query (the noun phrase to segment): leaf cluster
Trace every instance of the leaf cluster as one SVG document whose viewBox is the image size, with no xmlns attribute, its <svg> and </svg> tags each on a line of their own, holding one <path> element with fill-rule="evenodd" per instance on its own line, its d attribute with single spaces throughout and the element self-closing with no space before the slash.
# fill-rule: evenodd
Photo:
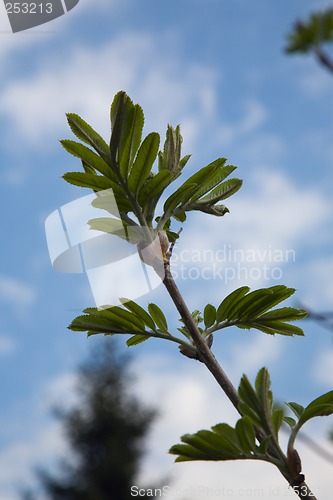
<svg viewBox="0 0 333 500">
<path fill-rule="evenodd" d="M 297 477 L 301 470 L 301 463 L 298 455 L 294 447 L 294 441 L 301 427 L 311 418 L 333 414 L 333 390 L 315 399 L 305 408 L 297 403 L 286 403 L 296 416 L 297 420 L 286 415 L 284 410 L 274 404 L 269 373 L 266 368 L 262 368 L 257 375 L 254 386 L 250 382 L 245 374 L 242 378 L 238 390 L 238 394 L 240 399 L 239 410 L 242 416 L 233 427 L 225 423 L 216 425 L 209 430 L 201 430 L 194 434 L 187 434 L 181 437 L 182 443 L 172 446 L 169 452 L 177 456 L 176 462 L 200 460 L 224 461 L 229 460 L 256 459 L 269 462 L 277 466 L 285 477 Z M 281 450 L 279 442 L 279 432 L 284 421 L 291 427 L 287 455 Z"/>
<path fill-rule="evenodd" d="M 283 420 L 284 412 L 280 409 L 274 408 L 272 394 L 270 390 L 270 379 L 267 369 L 262 368 L 256 377 L 255 386 L 253 387 L 246 376 L 242 377 L 238 390 L 240 400 L 239 409 L 242 416 L 233 427 L 227 424 L 218 424 L 208 431 L 200 431 L 193 435 L 187 434 L 181 438 L 182 444 L 175 445 L 170 449 L 170 453 L 177 455 L 176 461 L 201 460 L 228 460 L 251 459 L 264 460 L 277 464 L 277 458 L 268 448 L 278 440 L 278 433 Z"/>
<path fill-rule="evenodd" d="M 152 303 L 148 305 L 148 312 L 144 310 L 141 306 L 133 301 L 125 299 L 120 299 L 125 307 L 120 307 L 116 306 L 112 307 L 98 308 L 92 307 L 84 309 L 83 314 L 75 318 L 69 326 L 69 329 L 76 331 L 87 331 L 89 336 L 97 334 L 111 335 L 118 334 L 131 334 L 132 336 L 127 342 L 128 346 L 136 345 L 146 340 L 151 336 L 155 336 L 163 338 L 169 335 L 167 322 L 164 313 L 156 304 Z"/>
<path fill-rule="evenodd" d="M 272 308 L 294 293 L 294 289 L 280 285 L 251 292 L 248 287 L 242 287 L 229 294 L 216 309 L 212 304 L 207 304 L 202 315 L 199 310 L 195 310 L 191 313 L 193 320 L 202 336 L 211 348 L 213 340 L 213 332 L 232 326 L 236 326 L 243 329 L 254 328 L 268 334 L 295 335 L 303 335 L 303 330 L 288 322 L 304 318 L 307 312 L 292 307 Z M 120 301 L 123 307 L 118 306 L 97 308 L 96 307 L 86 308 L 81 315 L 75 318 L 68 328 L 74 331 L 87 331 L 89 336 L 97 334 L 113 335 L 118 334 L 129 334 L 133 336 L 126 342 L 129 347 L 141 343 L 151 337 L 159 338 L 178 343 L 181 353 L 188 357 L 198 359 L 191 334 L 181 317 L 180 321 L 183 325 L 177 329 L 186 339 L 170 333 L 166 318 L 162 310 L 156 304 L 150 303 L 147 311 L 135 302 L 123 297 Z"/>
<path fill-rule="evenodd" d="M 305 407 L 304 407 L 298 403 L 290 402 L 285 404 L 291 409 L 295 418 L 288 416 L 284 416 L 284 421 L 291 427 L 291 432 L 288 447 L 292 451 L 295 440 L 302 426 L 312 418 L 323 416 L 328 416 L 333 414 L 333 391 L 329 391 L 315 399 Z"/>
<path fill-rule="evenodd" d="M 273 308 L 291 296 L 296 290 L 282 285 L 276 285 L 271 287 L 259 289 L 251 292 L 249 286 L 243 286 L 235 290 L 224 299 L 216 309 L 212 304 L 207 304 L 204 309 L 203 318 L 206 334 L 232 326 L 236 326 L 243 329 L 249 329 L 254 328 L 267 334 L 278 334 L 290 336 L 297 335 L 304 335 L 303 330 L 297 326 L 289 324 L 292 321 L 302 319 L 307 316 L 307 312 L 303 310 L 291 307 Z"/>
<path fill-rule="evenodd" d="M 291 53 L 307 53 L 318 48 L 321 44 L 331 42 L 333 41 L 333 8 L 329 8 L 321 12 L 317 12 L 310 15 L 308 20 L 304 22 L 299 21 L 296 24 L 293 31 L 288 35 L 288 43 L 286 47 L 286 52 Z"/>
<path fill-rule="evenodd" d="M 218 216 L 224 215 L 229 210 L 220 202 L 237 192 L 243 182 L 238 179 L 224 180 L 237 168 L 226 164 L 226 158 L 220 158 L 201 169 L 184 182 L 165 201 L 162 214 L 155 216 L 156 207 L 166 188 L 181 175 L 191 155 L 181 156 L 182 139 L 179 126 L 175 128 L 168 126 L 163 150 L 159 151 L 160 137 L 156 132 L 149 133 L 143 140 L 144 115 L 142 108 L 133 102 L 125 92 L 121 91 L 114 98 L 110 111 L 111 137 L 108 143 L 87 123 L 78 114 L 68 113 L 67 118 L 71 130 L 81 142 L 62 139 L 61 143 L 68 152 L 81 160 L 83 171 L 66 173 L 63 177 L 66 181 L 77 186 L 89 188 L 97 193 L 93 206 L 104 209 L 112 215 L 120 214 L 120 221 L 108 216 L 89 221 L 91 228 L 122 235 L 124 230 L 127 238 L 129 228 L 132 238 L 128 237 L 129 241 L 136 243 L 141 240 L 153 241 L 158 233 L 165 230 L 171 242 L 179 236 L 171 228 L 171 217 L 182 222 L 186 219 L 186 213 L 195 210 Z M 111 189 L 116 203 L 116 210 L 110 204 L 107 192 Z"/>
</svg>

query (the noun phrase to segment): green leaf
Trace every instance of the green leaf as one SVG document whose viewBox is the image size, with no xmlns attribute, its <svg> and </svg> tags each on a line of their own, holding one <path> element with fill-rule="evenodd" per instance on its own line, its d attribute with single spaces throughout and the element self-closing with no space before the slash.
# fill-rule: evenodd
<svg viewBox="0 0 333 500">
<path fill-rule="evenodd" d="M 138 199 L 141 206 L 145 206 L 147 202 L 156 196 L 162 194 L 163 191 L 170 182 L 172 178 L 172 173 L 166 170 L 162 170 L 159 172 L 146 182 L 140 190 Z"/>
<path fill-rule="evenodd" d="M 193 203 L 187 204 L 184 208 L 184 210 L 189 211 L 201 211 L 201 212 L 220 217 L 226 215 L 224 214 L 229 213 L 229 209 L 224 205 L 213 205 L 210 203 L 203 203 L 197 202 L 199 203 Z"/>
<path fill-rule="evenodd" d="M 235 429 L 227 424 L 218 424 L 212 427 L 212 431 L 204 430 L 199 431 L 195 434 L 187 434 L 181 437 L 182 444 L 175 445 L 168 452 L 177 456 L 176 462 L 180 462 L 192 460 L 203 460 L 222 461 L 229 460 L 259 458 L 255 441 L 255 435 L 253 425 L 247 417 L 244 417 L 237 422 Z"/>
<path fill-rule="evenodd" d="M 123 238 L 126 239 L 126 235 L 124 227 L 124 223 L 118 219 L 113 219 L 109 217 L 102 217 L 100 218 L 92 219 L 88 221 L 91 229 L 101 231 L 108 233 L 114 234 Z"/>
<path fill-rule="evenodd" d="M 167 322 L 164 314 L 160 308 L 155 304 L 151 302 L 148 306 L 148 310 L 153 320 L 159 329 L 163 332 L 169 335 Z"/>
<path fill-rule="evenodd" d="M 244 374 L 241 379 L 238 390 L 238 393 L 242 403 L 245 403 L 251 410 L 250 415 L 246 409 L 246 413 L 251 419 L 251 415 L 254 411 L 258 415 L 260 415 L 261 409 L 261 405 L 255 390 L 251 384 L 249 380 L 245 374 Z"/>
<path fill-rule="evenodd" d="M 89 220 L 88 223 L 91 229 L 98 231 L 111 234 L 129 242 L 130 243 L 137 244 L 142 238 L 142 228 L 138 226 L 134 225 L 130 225 L 125 222 L 118 219 L 113 219 L 109 217 L 97 217 L 99 218 Z"/>
<path fill-rule="evenodd" d="M 121 298 L 120 300 L 123 305 L 130 311 L 134 313 L 136 316 L 140 317 L 144 324 L 154 331 L 156 330 L 156 326 L 153 319 L 152 318 L 142 307 L 133 301 L 129 300 L 125 298 Z"/>
<path fill-rule="evenodd" d="M 269 374 L 267 369 L 263 367 L 259 371 L 256 377 L 255 383 L 255 387 L 258 398 L 262 407 L 269 405 L 271 408 L 272 402 L 271 394 L 269 389 L 271 384 Z"/>
<path fill-rule="evenodd" d="M 206 460 L 225 460 L 238 458 L 238 450 L 234 447 L 229 444 L 227 440 L 217 434 L 210 431 L 206 431 L 202 430 L 193 435 L 188 434 L 181 437 L 182 441 L 203 452 L 203 453 L 210 458 L 203 458 Z"/>
<path fill-rule="evenodd" d="M 256 447 L 256 439 L 254 427 L 252 423 L 250 417 L 244 416 L 238 420 L 235 427 L 241 446 L 245 453 L 251 452 L 255 451 Z"/>
<path fill-rule="evenodd" d="M 299 425 L 303 425 L 307 421 L 312 418 L 322 416 L 328 416 L 333 414 L 333 391 L 329 391 L 312 401 L 304 410 L 299 420 Z"/>
<path fill-rule="evenodd" d="M 273 335 L 278 334 L 288 336 L 292 336 L 296 335 L 300 336 L 304 336 L 304 333 L 302 329 L 294 325 L 290 325 L 290 324 L 278 321 L 265 322 L 261 323 L 260 318 L 256 321 L 250 322 L 246 324 L 242 325 L 240 324 L 236 324 L 237 327 L 242 328 L 248 328 L 246 329 L 254 328 L 263 332 L 264 333 Z"/>
<path fill-rule="evenodd" d="M 260 410 L 258 414 L 261 419 L 263 427 L 268 434 L 274 431 L 274 429 L 272 426 L 272 414 L 273 398 L 272 393 L 270 390 L 271 383 L 269 374 L 267 368 L 262 368 L 258 373 L 255 382 L 255 388 L 257 396 L 259 403 Z"/>
<path fill-rule="evenodd" d="M 214 324 L 216 319 L 216 310 L 214 306 L 210 304 L 208 304 L 205 306 L 204 313 L 204 319 L 205 327 L 208 328 Z"/>
<path fill-rule="evenodd" d="M 102 137 L 87 123 L 78 115 L 73 113 L 69 113 L 65 116 L 67 116 L 68 123 L 73 133 L 81 140 L 87 144 L 93 147 L 102 158 L 110 165 L 110 150 L 108 146 Z"/>
<path fill-rule="evenodd" d="M 129 333 L 118 325 L 113 325 L 107 318 L 100 316 L 82 315 L 75 318 L 67 328 L 73 331 L 89 331 L 95 333 L 111 334 L 118 333 Z"/>
<path fill-rule="evenodd" d="M 293 412 L 299 420 L 303 414 L 304 412 L 304 407 L 301 405 L 295 402 L 288 402 L 290 403 L 285 403 Z"/>
<path fill-rule="evenodd" d="M 140 147 L 132 167 L 128 180 L 128 187 L 133 193 L 137 193 L 143 185 L 151 171 L 153 164 L 156 159 L 158 151 L 160 138 L 158 133 L 151 133 L 145 138 Z"/>
<path fill-rule="evenodd" d="M 181 171 L 184 168 L 191 157 L 191 155 L 189 154 L 187 155 L 185 155 L 179 162 L 179 167 Z"/>
<path fill-rule="evenodd" d="M 187 179 L 182 185 L 183 186 L 191 184 L 196 184 L 198 187 L 198 192 L 200 191 L 201 187 L 207 183 L 211 178 L 215 174 L 219 167 L 219 161 L 223 164 L 227 161 L 223 158 L 216 160 L 210 164 L 202 168 L 194 174 Z M 193 193 L 193 198 L 195 195 Z"/>
<path fill-rule="evenodd" d="M 137 345 L 149 339 L 151 337 L 148 335 L 142 335 L 138 334 L 129 338 L 126 342 L 127 346 L 129 347 Z"/>
<path fill-rule="evenodd" d="M 197 189 L 194 191 L 190 200 L 193 201 L 195 200 L 211 189 L 212 187 L 216 185 L 215 181 L 219 182 L 218 178 L 216 178 L 216 174 L 223 175 L 222 173 L 219 174 L 220 167 L 225 164 L 226 158 L 220 158 L 206 166 L 201 169 L 186 180 L 181 186 L 182 187 L 187 186 L 193 184 L 197 185 Z"/>
<path fill-rule="evenodd" d="M 245 416 L 255 425 L 259 428 L 263 427 L 262 426 L 262 422 L 260 417 L 258 413 L 261 410 L 256 411 L 250 406 L 242 401 L 239 404 L 239 410 L 243 416 Z"/>
<path fill-rule="evenodd" d="M 166 213 L 171 213 L 179 204 L 180 206 L 184 203 L 185 203 L 192 194 L 194 189 L 196 189 L 197 185 L 195 184 L 189 184 L 187 185 L 183 185 L 174 192 L 166 201 L 163 208 L 165 214 Z"/>
<path fill-rule="evenodd" d="M 212 427 L 213 433 L 219 436 L 219 441 L 217 441 L 218 446 L 222 448 L 226 451 L 230 451 L 231 453 L 238 454 L 243 451 L 237 434 L 234 428 L 233 428 L 228 424 L 224 423 L 220 423 Z M 214 439 L 216 442 L 216 438 L 214 435 Z"/>
<path fill-rule="evenodd" d="M 108 178 L 104 176 L 82 172 L 68 172 L 63 175 L 63 179 L 69 183 L 78 186 L 92 189 L 96 191 L 111 189 L 114 187 L 114 183 Z"/>
<path fill-rule="evenodd" d="M 267 453 L 271 440 L 271 436 L 266 436 L 261 442 L 258 448 L 258 453 L 265 455 L 267 455 Z"/>
<path fill-rule="evenodd" d="M 233 304 L 229 311 L 227 320 L 242 320 L 251 319 L 260 315 L 260 307 L 259 307 L 262 300 L 267 301 L 267 297 L 269 297 L 269 304 L 272 299 L 272 294 L 271 290 L 267 289 L 259 289 L 249 293 Z"/>
<path fill-rule="evenodd" d="M 217 186 L 221 184 L 222 181 L 236 169 L 236 167 L 229 165 L 225 166 L 226 158 L 220 158 L 209 164 L 206 168 L 206 177 L 198 184 L 198 188 L 191 198 L 191 201 L 195 201 L 201 199 L 207 193 Z"/>
<path fill-rule="evenodd" d="M 308 315 L 307 311 L 294 308 L 290 307 L 284 307 L 282 308 L 278 308 L 261 315 L 260 320 L 261 322 L 273 319 L 273 320 L 288 321 L 295 321 L 300 319 L 304 319 Z"/>
<path fill-rule="evenodd" d="M 143 321 L 139 318 L 127 310 L 120 307 L 115 306 L 103 309 L 98 309 L 95 307 L 90 307 L 86 308 L 83 312 L 93 317 L 102 318 L 108 320 L 110 324 L 119 329 L 119 333 L 140 333 L 145 334 L 145 327 Z"/>
<path fill-rule="evenodd" d="M 241 305 L 242 313 L 242 317 L 250 318 L 255 316 L 256 317 L 263 317 L 262 315 L 269 309 L 290 297 L 295 292 L 295 288 L 289 288 L 283 285 L 278 285 L 271 287 L 257 290 L 250 293 L 242 300 Z M 272 315 L 272 319 L 274 319 L 274 315 L 275 313 L 271 311 Z"/>
<path fill-rule="evenodd" d="M 239 387 L 238 392 L 240 399 L 239 409 L 242 415 L 246 415 L 257 427 L 262 429 L 266 435 L 272 435 L 276 433 L 272 416 L 273 400 L 272 392 L 270 390 L 270 379 L 269 374 L 266 368 L 262 368 L 258 373 L 255 382 L 255 387 L 252 386 L 247 377 L 243 374 Z M 279 417 L 277 414 L 275 418 Z"/>
<path fill-rule="evenodd" d="M 292 429 L 296 424 L 296 420 L 290 417 L 286 416 L 285 415 L 283 419 L 291 428 Z"/>
<path fill-rule="evenodd" d="M 127 178 L 128 174 L 133 162 L 141 142 L 142 133 L 144 121 L 144 117 L 142 108 L 138 105 L 135 105 L 133 109 L 133 115 L 130 129 L 125 144 L 123 148 L 119 150 L 119 156 L 118 158 L 120 169 L 121 174 L 123 178 Z"/>
<path fill-rule="evenodd" d="M 278 433 L 281 427 L 282 423 L 284 419 L 284 412 L 282 409 L 278 409 L 274 411 L 272 415 L 272 421 L 276 436 L 278 436 Z"/>
<path fill-rule="evenodd" d="M 120 91 L 115 96 L 111 106 L 110 113 L 111 127 L 112 131 L 110 143 L 110 148 L 112 164 L 119 169 L 121 159 L 128 139 L 131 135 L 131 130 L 133 126 L 133 120 L 135 123 L 135 107 L 132 101 L 124 91 Z"/>
<path fill-rule="evenodd" d="M 219 327 L 222 328 L 231 324 L 243 329 L 255 328 L 267 334 L 278 334 L 290 336 L 297 335 L 304 335 L 303 329 L 285 322 L 301 319 L 307 315 L 306 311 L 286 307 L 269 311 L 268 310 L 289 297 L 294 293 L 295 289 L 281 285 L 277 285 L 269 288 L 256 290 L 249 293 L 249 288 L 245 287 L 236 290 L 226 297 L 217 310 L 217 322 L 223 321 L 226 322 Z"/>
<path fill-rule="evenodd" d="M 125 223 L 118 219 L 107 217 L 102 217 L 89 220 L 88 223 L 91 229 L 96 230 L 115 235 L 133 244 L 137 244 L 142 238 L 142 229 L 137 226 L 132 226 Z"/>
<path fill-rule="evenodd" d="M 244 286 L 237 289 L 227 296 L 221 303 L 217 310 L 216 321 L 220 322 L 228 319 L 230 310 L 233 306 L 236 303 L 249 292 L 250 288 L 246 286 Z"/>
<path fill-rule="evenodd" d="M 172 214 L 173 218 L 180 222 L 185 222 L 185 221 L 187 217 L 186 218 L 186 213 L 182 211 L 175 213 Z"/>
<path fill-rule="evenodd" d="M 178 455 L 174 462 L 180 462 L 200 460 L 209 460 L 209 455 L 204 453 L 200 450 L 194 447 L 187 444 L 178 444 L 170 447 L 169 453 L 174 455 Z"/>
<path fill-rule="evenodd" d="M 208 202 L 212 205 L 217 203 L 222 200 L 226 199 L 234 194 L 241 188 L 243 181 L 239 179 L 235 178 L 224 182 L 220 184 L 207 195 L 199 200 L 198 201 L 199 204 L 203 203 L 204 204 L 208 203 Z"/>
<path fill-rule="evenodd" d="M 121 187 L 117 186 L 117 188 L 112 187 L 112 194 L 108 191 L 104 192 L 105 191 L 97 192 L 96 194 L 96 198 L 92 200 L 91 205 L 96 208 L 105 210 L 114 216 L 119 218 L 121 212 L 125 212 L 132 211 L 132 206 L 131 204 L 124 194 Z M 133 226 L 135 223 L 133 220 Z"/>
<path fill-rule="evenodd" d="M 116 306 L 99 310 L 95 308 L 88 308 L 84 310 L 85 313 L 94 314 L 104 317 L 108 319 L 113 322 L 117 323 L 125 329 L 129 329 L 129 331 L 145 332 L 145 326 L 143 321 L 138 317 L 134 314 L 123 308 Z"/>
<path fill-rule="evenodd" d="M 109 178 L 115 182 L 117 182 L 117 178 L 109 165 L 104 161 L 102 157 L 93 152 L 91 149 L 80 143 L 75 141 L 69 140 L 61 140 L 60 142 L 65 150 L 74 156 L 79 158 L 84 161 L 85 165 L 88 165 L 91 169 L 96 170 L 102 174 Z"/>
</svg>

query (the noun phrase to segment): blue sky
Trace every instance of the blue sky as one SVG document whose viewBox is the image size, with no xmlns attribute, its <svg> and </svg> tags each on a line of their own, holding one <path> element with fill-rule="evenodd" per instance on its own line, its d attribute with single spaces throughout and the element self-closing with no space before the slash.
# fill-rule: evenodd
<svg viewBox="0 0 333 500">
<path fill-rule="evenodd" d="M 0 286 L 0 499 L 15 500 L 17 486 L 31 481 L 33 465 L 50 462 L 66 448 L 58 426 L 48 415 L 52 403 L 73 400 L 74 369 L 95 343 L 109 341 L 69 332 L 66 327 L 74 316 L 93 301 L 86 276 L 56 273 L 50 265 L 44 231 L 45 217 L 58 208 L 86 193 L 65 183 L 60 177 L 65 171 L 79 169 L 79 164 L 63 150 L 57 140 L 72 137 L 66 122 L 65 112 L 77 112 L 107 138 L 109 109 L 114 93 L 123 88 L 145 109 L 145 132 L 156 130 L 164 137 L 167 123 L 182 125 L 184 153 L 193 153 L 186 174 L 222 155 L 238 168 L 237 175 L 244 179 L 244 187 L 228 203 L 231 213 L 220 219 L 198 215 L 189 217 L 177 249 L 180 260 L 189 249 L 202 255 L 210 248 L 215 253 L 225 247 L 256 252 L 257 262 L 246 262 L 239 279 L 191 279 L 195 272 L 201 275 L 203 266 L 222 266 L 218 261 L 186 262 L 185 275 L 178 282 L 192 309 L 203 307 L 208 302 L 218 304 L 226 293 L 246 282 L 254 288 L 276 284 L 275 276 L 254 272 L 253 268 L 274 267 L 266 252 L 293 250 L 295 258 L 279 264 L 280 282 L 298 289 L 295 300 L 319 310 L 331 310 L 333 297 L 332 219 L 333 135 L 332 109 L 333 79 L 310 58 L 288 57 L 284 54 L 285 37 L 295 20 L 332 2 L 309 0 L 298 1 L 184 0 L 176 3 L 146 0 L 82 0 L 70 13 L 33 31 L 11 34 L 4 7 L 0 4 L 0 180 L 2 215 Z M 165 451 L 185 432 L 206 428 L 220 421 L 234 422 L 236 416 L 201 365 L 180 357 L 175 346 L 152 342 L 133 351 L 138 394 L 161 407 L 162 415 L 151 434 L 142 476 L 146 481 L 168 471 L 181 491 L 192 486 L 191 498 L 203 498 L 199 486 L 234 487 L 235 476 L 240 488 L 259 488 L 264 470 L 265 499 L 275 496 L 293 496 L 276 472 L 264 464 L 208 464 L 175 465 Z M 231 331 L 215 338 L 214 351 L 236 385 L 244 371 L 252 378 L 263 364 L 270 368 L 277 399 L 305 403 L 333 387 L 333 343 L 331 333 L 310 322 L 305 323 L 306 338 L 269 338 L 255 332 Z M 304 447 L 304 460 L 309 483 L 321 499 L 328 499 L 327 464 Z M 143 306 L 152 301 L 164 304 L 175 327 L 178 320 L 164 291 L 160 288 L 139 300 Z M 321 419 L 308 426 L 308 432 L 327 447 L 326 434 L 332 421 Z M 166 397 L 160 402 L 161 390 Z"/>
</svg>

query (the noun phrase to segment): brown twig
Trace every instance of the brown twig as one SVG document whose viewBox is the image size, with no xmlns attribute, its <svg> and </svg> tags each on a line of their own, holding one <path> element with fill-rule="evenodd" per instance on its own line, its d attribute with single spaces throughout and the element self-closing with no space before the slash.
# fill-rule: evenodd
<svg viewBox="0 0 333 500">
<path fill-rule="evenodd" d="M 233 385 L 211 351 L 201 334 L 178 288 L 171 274 L 169 263 L 166 263 L 165 268 L 165 277 L 163 282 L 181 317 L 184 323 L 191 335 L 194 344 L 198 352 L 199 358 L 206 366 L 212 374 L 227 396 L 237 410 L 240 400 L 237 392 Z"/>
<path fill-rule="evenodd" d="M 332 73 L 333 73 L 333 62 L 330 58 L 324 51 L 321 47 L 322 46 L 317 45 L 314 50 L 314 52 L 319 62 L 327 69 Z"/>
<path fill-rule="evenodd" d="M 191 335 L 192 340 L 198 354 L 198 359 L 204 363 L 235 408 L 240 414 L 239 407 L 240 399 L 237 391 L 228 377 L 216 359 L 207 343 L 201 334 L 173 278 L 170 268 L 170 263 L 168 259 L 164 264 L 165 270 L 165 276 L 163 282 L 184 323 Z M 280 471 L 287 481 L 295 493 L 297 495 L 304 500 L 317 500 L 306 483 L 304 475 L 300 473 L 292 477 L 292 474 L 280 469 Z M 271 455 L 281 458 L 275 449 L 270 449 Z M 260 431 L 257 431 L 256 434 L 259 441 L 263 438 Z M 287 457 L 284 456 L 285 461 L 287 462 Z"/>
</svg>

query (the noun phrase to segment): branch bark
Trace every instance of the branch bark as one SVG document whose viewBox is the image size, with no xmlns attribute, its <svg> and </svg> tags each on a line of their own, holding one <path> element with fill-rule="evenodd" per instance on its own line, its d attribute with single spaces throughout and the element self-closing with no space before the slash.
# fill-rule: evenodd
<svg viewBox="0 0 333 500">
<path fill-rule="evenodd" d="M 314 50 L 316 56 L 320 63 L 327 69 L 332 73 L 333 73 L 333 62 L 330 58 L 324 51 L 320 46 L 316 46 Z"/>
<path fill-rule="evenodd" d="M 225 393 L 237 411 L 240 400 L 237 391 L 220 365 L 202 336 L 174 280 L 171 273 L 168 262 L 165 266 L 165 277 L 163 282 L 180 315 L 191 335 L 194 344 L 197 350 L 200 359 L 206 366 Z"/>
<path fill-rule="evenodd" d="M 207 343 L 201 334 L 173 278 L 170 268 L 170 264 L 168 260 L 164 263 L 165 271 L 165 276 L 163 282 L 185 325 L 190 333 L 198 354 L 198 359 L 204 363 L 235 408 L 240 414 L 239 407 L 240 398 L 236 389 L 216 359 Z M 303 500 L 317 500 L 306 483 L 303 474 L 299 474 L 296 478 L 292 476 L 280 471 L 296 494 Z M 262 437 L 260 432 L 257 432 L 257 438 L 261 441 Z M 279 456 L 275 450 L 270 450 L 273 455 Z M 287 456 L 285 458 L 287 463 Z"/>
</svg>

